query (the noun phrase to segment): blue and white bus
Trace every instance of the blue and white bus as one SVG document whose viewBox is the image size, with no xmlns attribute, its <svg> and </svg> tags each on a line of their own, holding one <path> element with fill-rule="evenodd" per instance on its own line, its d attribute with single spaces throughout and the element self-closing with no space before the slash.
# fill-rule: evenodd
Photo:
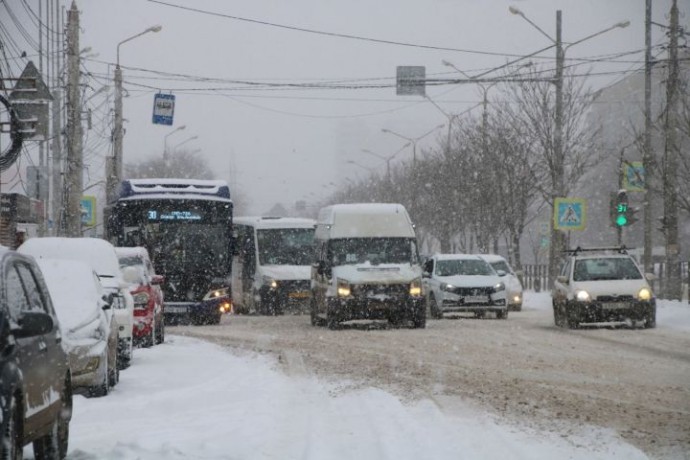
<svg viewBox="0 0 690 460">
<path fill-rule="evenodd" d="M 108 205 L 104 211 L 106 238 L 116 246 L 123 247 L 143 246 L 148 250 L 157 273 L 166 277 L 163 286 L 166 323 L 218 324 L 223 313 L 231 309 L 230 289 L 233 236 L 232 222 L 233 205 L 227 183 L 219 180 L 163 179 L 130 179 L 122 181 L 116 200 Z"/>
</svg>

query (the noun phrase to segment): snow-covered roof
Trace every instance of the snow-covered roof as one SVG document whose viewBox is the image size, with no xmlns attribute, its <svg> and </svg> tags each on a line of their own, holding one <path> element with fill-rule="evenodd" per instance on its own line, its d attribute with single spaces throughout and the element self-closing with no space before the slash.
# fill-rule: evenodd
<svg viewBox="0 0 690 460">
<path fill-rule="evenodd" d="M 112 277 L 116 278 L 120 277 L 119 262 L 113 245 L 106 240 L 94 238 L 42 237 L 29 239 L 18 248 L 18 252 L 30 255 L 37 259 L 58 259 L 77 260 L 85 262 L 91 266 L 99 276 Z"/>
<path fill-rule="evenodd" d="M 148 200 L 159 200 L 163 199 L 176 200 L 192 200 L 215 201 L 232 203 L 231 199 L 210 195 L 203 195 L 195 194 L 177 193 L 173 194 L 167 193 L 146 193 L 148 194 L 128 196 L 120 198 L 119 201 Z"/>
<path fill-rule="evenodd" d="M 494 262 L 503 261 L 507 262 L 507 260 L 502 256 L 495 254 L 480 254 L 481 258 L 482 258 L 489 262 Z"/>
<path fill-rule="evenodd" d="M 317 224 L 317 233 L 320 235 L 326 232 L 330 238 L 384 237 L 394 237 L 415 238 L 414 228 L 407 212 L 402 204 L 378 203 L 359 203 L 357 204 L 340 204 L 324 207 L 319 213 Z"/>
<path fill-rule="evenodd" d="M 281 217 L 270 217 L 248 216 L 242 216 L 233 218 L 233 223 L 239 225 L 246 225 L 261 229 L 266 228 L 276 229 L 277 228 L 314 228 L 316 221 L 312 219 L 303 218 Z"/>
<path fill-rule="evenodd" d="M 121 183 L 118 195 L 120 200 L 146 197 L 151 199 L 160 198 L 187 199 L 199 199 L 201 196 L 204 199 L 212 197 L 219 201 L 230 201 L 230 191 L 227 182 L 222 180 L 208 180 L 173 178 L 149 178 L 147 179 L 131 179 L 125 180 Z"/>
</svg>

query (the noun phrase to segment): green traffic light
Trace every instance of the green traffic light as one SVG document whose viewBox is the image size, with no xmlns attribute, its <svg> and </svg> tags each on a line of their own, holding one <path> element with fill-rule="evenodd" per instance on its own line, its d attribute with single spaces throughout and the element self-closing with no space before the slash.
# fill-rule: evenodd
<svg viewBox="0 0 690 460">
<path fill-rule="evenodd" d="M 616 225 L 620 227 L 625 226 L 628 222 L 628 221 L 627 217 L 623 214 L 619 214 L 616 218 Z"/>
</svg>

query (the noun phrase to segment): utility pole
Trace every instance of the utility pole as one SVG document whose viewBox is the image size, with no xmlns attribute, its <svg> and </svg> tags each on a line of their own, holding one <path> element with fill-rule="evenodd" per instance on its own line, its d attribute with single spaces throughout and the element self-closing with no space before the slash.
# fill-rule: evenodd
<svg viewBox="0 0 690 460">
<path fill-rule="evenodd" d="M 564 182 L 563 120 L 563 88 L 564 54 L 562 42 L 562 10 L 556 10 L 556 37 L 555 41 L 556 49 L 555 97 L 554 144 L 553 172 L 552 204 L 555 208 L 556 198 L 565 197 Z M 554 217 L 549 218 L 550 226 L 551 241 L 549 247 L 549 285 L 550 287 L 558 274 L 563 249 L 563 233 L 555 228 Z"/>
<path fill-rule="evenodd" d="M 664 215 L 666 226 L 666 271 L 667 279 L 665 297 L 671 299 L 680 300 L 682 295 L 680 274 L 678 229 L 677 170 L 679 155 L 679 146 L 677 133 L 678 123 L 678 82 L 679 78 L 678 57 L 679 14 L 677 4 L 677 0 L 673 0 L 670 15 L 670 29 L 669 58 L 666 103 L 665 151 L 664 174 Z"/>
<path fill-rule="evenodd" d="M 651 46 L 652 4 L 652 0 L 646 0 L 645 27 L 645 128 L 643 154 L 643 164 L 645 179 L 645 191 L 643 207 L 644 209 L 644 245 L 643 262 L 645 273 L 652 272 L 652 251 L 653 247 L 652 232 L 652 224 L 653 220 L 652 211 L 652 176 L 654 169 L 654 161 L 651 142 L 651 67 L 652 69 Z"/>
<path fill-rule="evenodd" d="M 107 198 L 108 202 L 114 199 L 118 184 L 122 177 L 123 139 L 123 112 L 122 89 L 122 71 L 120 67 L 118 58 L 114 73 L 115 98 L 114 115 L 113 148 L 113 157 L 106 172 L 107 190 Z"/>
<path fill-rule="evenodd" d="M 82 142 L 81 109 L 79 90 L 80 69 L 79 30 L 79 12 L 74 0 L 68 13 L 67 34 L 67 125 L 68 146 L 67 159 L 67 193 L 66 214 L 67 236 L 74 237 L 81 237 L 81 219 L 80 204 L 83 185 L 83 161 Z"/>
</svg>

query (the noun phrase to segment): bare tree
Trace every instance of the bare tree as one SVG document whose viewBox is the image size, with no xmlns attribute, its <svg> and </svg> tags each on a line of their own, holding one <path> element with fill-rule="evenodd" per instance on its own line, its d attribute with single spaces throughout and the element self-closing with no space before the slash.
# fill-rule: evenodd
<svg viewBox="0 0 690 460">
<path fill-rule="evenodd" d="M 137 163 L 125 165 L 125 176 L 129 178 L 173 178 L 196 179 L 213 179 L 214 175 L 206 159 L 198 153 L 189 152 L 184 150 L 177 151 L 168 153 L 165 158 L 159 156 L 150 158 L 143 159 Z"/>
</svg>

